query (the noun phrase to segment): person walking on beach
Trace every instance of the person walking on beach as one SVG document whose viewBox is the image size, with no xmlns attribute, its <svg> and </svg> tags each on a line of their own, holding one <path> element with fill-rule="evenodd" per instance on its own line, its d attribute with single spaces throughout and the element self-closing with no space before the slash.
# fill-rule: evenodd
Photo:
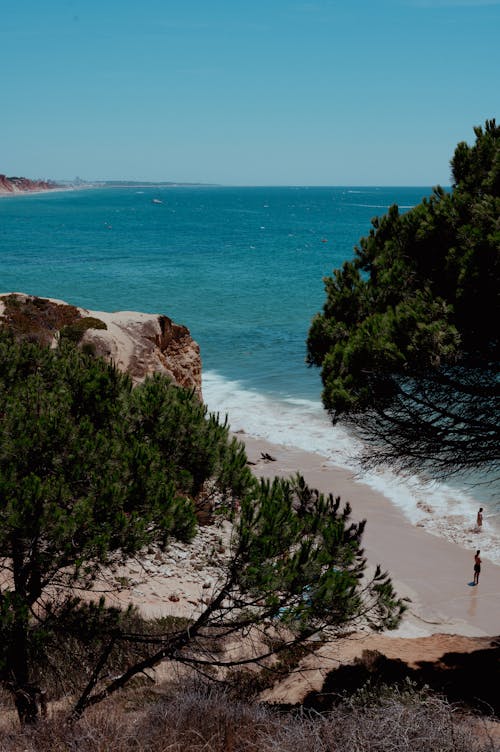
<svg viewBox="0 0 500 752">
<path fill-rule="evenodd" d="M 477 532 L 481 531 L 482 527 L 483 519 L 483 508 L 481 507 L 478 512 L 477 515 Z"/>
<path fill-rule="evenodd" d="M 478 585 L 480 572 L 481 570 L 481 565 L 480 550 L 477 550 L 474 559 L 474 585 Z"/>
</svg>

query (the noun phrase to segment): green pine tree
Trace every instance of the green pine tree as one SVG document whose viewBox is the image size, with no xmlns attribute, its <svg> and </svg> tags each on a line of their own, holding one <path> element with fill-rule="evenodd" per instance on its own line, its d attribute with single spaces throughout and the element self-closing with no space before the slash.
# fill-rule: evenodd
<svg viewBox="0 0 500 752">
<path fill-rule="evenodd" d="M 441 475 L 477 468 L 494 470 L 498 465 L 500 393 L 498 383 L 499 350 L 498 323 L 500 315 L 500 129 L 493 119 L 475 130 L 475 145 L 459 144 L 451 163 L 454 183 L 450 193 L 438 187 L 431 196 L 404 214 L 394 205 L 384 217 L 374 218 L 369 235 L 361 239 L 353 259 L 325 279 L 326 299 L 322 313 L 313 318 L 308 337 L 308 363 L 321 367 L 324 405 L 334 421 L 342 420 L 356 429 L 370 447 L 365 458 L 368 462 L 389 462 L 401 467 L 420 471 L 424 462 Z"/>
<path fill-rule="evenodd" d="M 106 697 L 144 669 L 166 659 L 200 665 L 218 665 L 222 668 L 260 660 L 255 654 L 244 660 L 209 652 L 214 640 L 225 642 L 231 635 L 239 639 L 254 628 L 280 636 L 280 649 L 303 642 L 328 627 L 334 634 L 358 623 L 379 629 L 395 627 L 404 608 L 385 573 L 366 574 L 361 541 L 364 525 L 349 523 L 350 508 L 340 509 L 339 501 L 310 490 L 301 478 L 258 482 L 249 471 L 243 446 L 229 436 L 229 429 L 199 403 L 193 394 L 156 375 L 132 390 L 130 379 L 102 360 L 91 357 L 67 343 L 54 350 L 31 342 L 17 343 L 10 334 L 0 331 L 0 679 L 12 693 L 21 722 L 33 722 L 38 716 L 42 684 L 39 680 L 41 656 L 54 639 L 79 638 L 96 664 L 74 707 L 75 714 Z M 214 494 L 235 520 L 230 559 L 201 614 L 187 625 L 150 637 L 131 631 L 118 613 L 97 600 L 82 602 L 77 593 L 90 588 L 103 567 L 127 560 L 153 542 L 165 545 L 171 537 L 188 542 L 196 533 L 196 503 Z M 148 656 L 132 662 L 112 683 L 106 683 L 108 658 L 115 644 L 149 644 Z"/>
</svg>

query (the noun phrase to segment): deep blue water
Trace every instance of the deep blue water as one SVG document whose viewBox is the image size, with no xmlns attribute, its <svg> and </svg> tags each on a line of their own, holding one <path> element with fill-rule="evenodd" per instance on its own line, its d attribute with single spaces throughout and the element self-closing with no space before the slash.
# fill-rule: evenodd
<svg viewBox="0 0 500 752">
<path fill-rule="evenodd" d="M 321 309 L 324 295 L 322 277 L 351 256 L 356 242 L 369 231 L 372 216 L 383 214 L 393 202 L 408 208 L 430 193 L 430 188 L 255 188 L 167 187 L 159 188 L 111 188 L 4 198 L 0 203 L 0 290 L 16 290 L 65 300 L 89 308 L 109 310 L 123 309 L 165 313 L 188 327 L 201 346 L 204 368 L 263 392 L 298 397 L 319 397 L 319 374 L 304 367 L 306 334 L 313 314 Z"/>
</svg>

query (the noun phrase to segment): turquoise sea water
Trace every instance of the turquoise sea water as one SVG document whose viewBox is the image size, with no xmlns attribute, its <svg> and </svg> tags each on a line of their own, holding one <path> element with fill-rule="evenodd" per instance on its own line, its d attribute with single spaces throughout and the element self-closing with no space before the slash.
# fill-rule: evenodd
<svg viewBox="0 0 500 752">
<path fill-rule="evenodd" d="M 368 230 L 371 217 L 384 212 L 393 201 L 409 207 L 428 193 L 430 189 L 280 188 L 169 188 L 105 189 L 46 194 L 4 199 L 0 207 L 0 248 L 2 259 L 1 287 L 70 300 L 90 308 L 160 311 L 187 325 L 201 346 L 205 368 L 271 394 L 318 398 L 318 375 L 304 367 L 305 340 L 311 316 L 322 307 L 323 295 L 322 277 L 351 255 L 354 244 Z"/>
<path fill-rule="evenodd" d="M 0 292 L 19 291 L 54 298 L 95 310 L 133 310 L 164 313 L 187 326 L 201 347 L 204 373 L 203 394 L 210 408 L 228 414 L 232 429 L 321 453 L 330 461 L 352 468 L 353 439 L 340 428 L 332 429 L 321 407 L 319 373 L 305 366 L 305 341 L 311 318 L 322 307 L 324 296 L 322 277 L 353 255 L 353 247 L 362 235 L 369 233 L 371 217 L 385 213 L 392 202 L 407 210 L 431 192 L 431 188 L 341 188 L 240 188 L 160 186 L 156 187 L 104 188 L 9 197 L 0 200 Z M 476 489 L 464 491 L 445 485 L 422 486 L 417 479 L 400 480 L 382 471 L 369 477 L 369 482 L 390 496 L 414 522 L 422 522 L 430 529 L 474 548 L 476 541 L 471 529 L 479 501 L 496 514 L 495 502 Z M 500 557 L 499 517 L 490 517 L 481 536 L 481 547 Z"/>
</svg>

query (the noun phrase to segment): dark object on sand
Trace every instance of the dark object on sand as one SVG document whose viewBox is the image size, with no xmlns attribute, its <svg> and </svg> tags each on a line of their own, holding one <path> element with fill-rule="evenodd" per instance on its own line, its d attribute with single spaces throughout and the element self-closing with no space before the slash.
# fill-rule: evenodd
<svg viewBox="0 0 500 752">
<path fill-rule="evenodd" d="M 264 452 L 261 452 L 261 458 L 267 461 L 276 461 L 276 458 L 275 458 L 269 454 Z"/>
</svg>

